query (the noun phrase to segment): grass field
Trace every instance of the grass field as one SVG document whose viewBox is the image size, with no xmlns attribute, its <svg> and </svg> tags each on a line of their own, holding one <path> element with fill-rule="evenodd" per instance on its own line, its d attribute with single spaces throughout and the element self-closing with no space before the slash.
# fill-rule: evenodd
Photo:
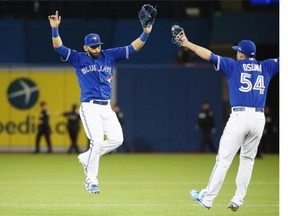
<svg viewBox="0 0 288 216">
<path fill-rule="evenodd" d="M 256 159 L 253 175 L 244 204 L 235 214 L 226 208 L 235 190 L 234 181 L 238 163 L 238 157 L 236 158 L 228 172 L 224 184 L 211 209 L 207 210 L 191 199 L 189 193 L 192 188 L 200 189 L 206 186 L 215 160 L 215 155 L 197 154 L 109 154 L 101 158 L 99 180 L 100 194 L 89 194 L 84 187 L 84 173 L 81 165 L 78 161 L 76 155 L 57 154 L 53 155 L 7 154 L 0 154 L 0 216 L 40 216 L 44 215 L 51 216 L 73 215 L 122 216 L 191 216 L 213 215 L 261 216 L 265 215 L 274 216 L 279 215 L 279 155 L 265 155 L 263 159 Z"/>
</svg>

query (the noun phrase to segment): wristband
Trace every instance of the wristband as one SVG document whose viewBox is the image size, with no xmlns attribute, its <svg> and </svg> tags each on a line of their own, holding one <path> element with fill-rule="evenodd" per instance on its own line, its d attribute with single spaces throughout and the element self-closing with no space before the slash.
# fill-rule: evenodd
<svg viewBox="0 0 288 216">
<path fill-rule="evenodd" d="M 148 38 L 149 34 L 145 32 L 144 32 L 139 36 L 141 37 L 139 37 L 142 42 L 146 42 L 147 38 Z"/>
<path fill-rule="evenodd" d="M 59 37 L 59 33 L 58 28 L 52 28 L 52 37 L 55 38 Z"/>
</svg>

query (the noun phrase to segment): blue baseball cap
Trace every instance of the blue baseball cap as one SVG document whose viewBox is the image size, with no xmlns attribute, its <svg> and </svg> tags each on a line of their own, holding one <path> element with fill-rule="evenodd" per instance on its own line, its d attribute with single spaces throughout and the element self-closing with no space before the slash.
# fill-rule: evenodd
<svg viewBox="0 0 288 216">
<path fill-rule="evenodd" d="M 250 57 L 255 56 L 256 56 L 256 46 L 254 42 L 250 40 L 243 40 L 239 42 L 237 46 L 232 46 L 232 49 L 236 51 L 238 51 Z"/>
<path fill-rule="evenodd" d="M 98 45 L 105 44 L 101 42 L 100 37 L 98 34 L 94 33 L 91 33 L 87 35 L 84 39 L 84 44 L 87 46 L 96 46 Z"/>
</svg>

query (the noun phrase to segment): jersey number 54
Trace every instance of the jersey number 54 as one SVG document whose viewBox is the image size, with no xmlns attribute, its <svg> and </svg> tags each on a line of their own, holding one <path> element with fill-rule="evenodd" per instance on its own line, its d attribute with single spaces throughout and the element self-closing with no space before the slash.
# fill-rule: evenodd
<svg viewBox="0 0 288 216">
<path fill-rule="evenodd" d="M 259 91 L 259 94 L 264 94 L 265 87 L 264 82 L 264 76 L 262 75 L 258 75 L 254 84 L 252 83 L 251 78 L 251 74 L 245 73 L 241 73 L 241 77 L 240 80 L 241 84 L 244 84 L 238 89 L 242 92 L 250 92 L 252 90 Z"/>
</svg>

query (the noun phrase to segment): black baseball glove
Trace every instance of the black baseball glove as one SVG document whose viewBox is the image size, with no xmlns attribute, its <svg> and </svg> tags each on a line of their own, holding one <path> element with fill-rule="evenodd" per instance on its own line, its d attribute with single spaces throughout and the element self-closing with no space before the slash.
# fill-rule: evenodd
<svg viewBox="0 0 288 216">
<path fill-rule="evenodd" d="M 172 39 L 172 43 L 173 43 L 179 46 L 183 46 L 182 45 L 185 40 L 187 40 L 187 38 L 185 34 L 184 29 L 178 25 L 174 25 L 171 27 Z"/>
<path fill-rule="evenodd" d="M 156 15 L 157 15 L 157 11 L 156 7 L 151 6 L 153 5 L 148 4 L 144 4 L 140 10 L 138 14 L 139 19 L 143 28 L 150 27 L 154 23 Z"/>
</svg>

